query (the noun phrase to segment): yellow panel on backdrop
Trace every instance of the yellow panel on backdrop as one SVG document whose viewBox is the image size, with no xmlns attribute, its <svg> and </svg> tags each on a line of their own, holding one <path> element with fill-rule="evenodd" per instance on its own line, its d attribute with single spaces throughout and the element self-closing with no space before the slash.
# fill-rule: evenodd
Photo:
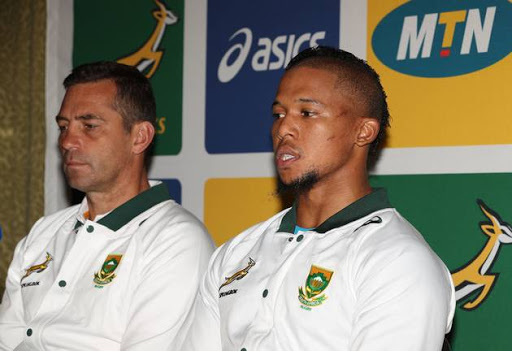
<svg viewBox="0 0 512 351">
<path fill-rule="evenodd" d="M 204 216 L 204 220 L 205 224 L 217 245 L 221 244 L 250 226 L 267 219 L 285 207 L 280 198 L 275 194 L 277 182 L 275 178 L 217 178 L 208 180 L 205 185 Z"/>
<path fill-rule="evenodd" d="M 510 40 L 506 38 L 510 28 L 509 13 L 506 1 L 495 0 L 479 2 L 478 6 L 463 1 L 451 2 L 420 0 L 405 1 L 401 0 L 368 0 L 368 61 L 380 75 L 388 96 L 392 118 L 387 147 L 409 147 L 512 144 L 512 101 L 508 85 L 512 78 L 512 61 Z"/>
</svg>

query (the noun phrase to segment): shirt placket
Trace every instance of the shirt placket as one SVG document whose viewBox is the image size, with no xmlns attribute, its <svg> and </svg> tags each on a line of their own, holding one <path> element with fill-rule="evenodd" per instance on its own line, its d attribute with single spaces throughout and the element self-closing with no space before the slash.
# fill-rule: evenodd
<svg viewBox="0 0 512 351">
<path fill-rule="evenodd" d="M 64 311 L 66 305 L 75 292 L 75 288 L 79 279 L 83 279 L 86 270 L 90 270 L 91 262 L 90 252 L 95 252 L 105 246 L 105 242 L 107 238 L 104 232 L 106 229 L 94 222 L 90 221 L 85 221 L 84 225 L 75 229 L 76 233 L 76 237 L 73 246 L 62 262 L 60 269 L 46 295 L 37 313 L 31 323 L 27 326 L 26 335 L 26 343 L 34 345 L 34 349 L 45 349 L 43 333 L 47 325 Z"/>
<path fill-rule="evenodd" d="M 264 244 L 260 251 L 272 253 L 266 258 L 273 262 L 268 264 L 273 267 L 279 267 L 275 270 L 267 273 L 267 279 L 261 292 L 259 306 L 254 319 L 249 328 L 240 350 L 251 351 L 260 350 L 262 342 L 271 332 L 274 327 L 274 320 L 275 308 L 277 303 L 288 303 L 285 301 L 280 301 L 285 294 L 280 294 L 284 281 L 288 276 L 291 267 L 295 264 L 296 258 L 302 254 L 303 252 L 314 239 L 315 233 L 309 232 L 296 235 L 289 233 L 279 233 L 266 235 Z M 277 243 L 272 238 L 279 238 Z M 272 260 L 272 257 L 278 257 L 277 260 Z"/>
</svg>

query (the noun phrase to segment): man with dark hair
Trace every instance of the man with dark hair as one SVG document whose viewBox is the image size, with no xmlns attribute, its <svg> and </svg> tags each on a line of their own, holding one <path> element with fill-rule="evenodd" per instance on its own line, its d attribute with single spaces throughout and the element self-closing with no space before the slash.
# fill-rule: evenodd
<svg viewBox="0 0 512 351">
<path fill-rule="evenodd" d="M 371 116 L 380 121 L 379 131 L 375 140 L 371 143 L 369 153 L 376 153 L 379 145 L 383 140 L 386 133 L 386 128 L 389 127 L 389 113 L 386 99 L 386 95 L 382 86 L 378 74 L 367 63 L 346 51 L 321 46 L 305 50 L 300 53 L 292 59 L 285 69 L 288 71 L 295 67 L 303 66 L 312 67 L 321 67 L 329 70 L 336 74 L 338 79 L 336 85 L 337 88 L 343 89 L 345 97 L 354 100 L 355 104 L 354 108 L 360 109 L 357 113 L 363 116 Z"/>
<path fill-rule="evenodd" d="M 85 193 L 82 203 L 40 219 L 25 238 L 17 245 L 8 274 L 5 293 L 0 308 L 0 350 L 162 350 L 174 347 L 186 328 L 186 321 L 196 293 L 200 277 L 213 250 L 213 245 L 204 227 L 194 216 L 170 199 L 165 184 L 148 180 L 145 158 L 155 134 L 156 107 L 149 81 L 135 68 L 112 62 L 99 62 L 76 67 L 65 81 L 66 93 L 56 120 L 60 130 L 58 144 L 62 155 L 64 172 L 70 186 Z"/>
<path fill-rule="evenodd" d="M 92 65 L 88 64 L 81 66 L 73 71 L 63 82 L 65 89 L 68 89 L 74 85 L 95 82 L 107 79 L 115 83 L 116 87 L 116 94 L 114 100 L 114 106 L 122 116 L 124 125 L 126 131 L 130 131 L 134 123 L 138 121 L 147 121 L 155 125 L 156 123 L 156 106 L 151 86 L 149 80 L 133 67 L 108 61 L 102 61 Z"/>
<path fill-rule="evenodd" d="M 450 330 L 455 305 L 454 292 L 449 271 L 414 228 L 389 203 L 384 189 L 372 189 L 368 181 L 367 164 L 369 153 L 383 137 L 389 116 L 385 94 L 377 74 L 363 61 L 345 51 L 326 47 L 306 49 L 290 62 L 280 83 L 272 108 L 275 120 L 272 129 L 276 168 L 281 182 L 295 192 L 295 202 L 292 207 L 245 231 L 219 248 L 212 257 L 195 304 L 195 316 L 183 350 L 240 350 L 244 351 L 293 350 L 371 350 L 428 351 L 441 350 L 445 333 Z"/>
</svg>

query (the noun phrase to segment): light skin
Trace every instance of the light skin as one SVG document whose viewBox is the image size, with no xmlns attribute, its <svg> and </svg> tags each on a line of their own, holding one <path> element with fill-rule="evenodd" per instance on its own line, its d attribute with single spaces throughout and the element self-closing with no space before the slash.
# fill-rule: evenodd
<svg viewBox="0 0 512 351">
<path fill-rule="evenodd" d="M 299 192 L 296 199 L 297 205 L 297 225 L 308 228 L 317 227 L 327 219 L 342 209 L 371 192 L 367 171 L 367 161 L 369 146 L 377 136 L 379 129 L 379 123 L 376 119 L 364 116 L 355 100 L 343 92 L 343 88 L 337 84 L 337 76 L 329 70 L 304 66 L 297 66 L 286 72 L 279 85 L 273 107 L 274 122 L 272 129 L 273 146 L 276 159 L 276 168 L 283 184 L 289 184 L 314 170 L 318 175 L 318 181 L 310 190 Z"/>
<path fill-rule="evenodd" d="M 58 143 L 62 158 L 64 172 L 70 186 L 85 193 L 89 209 L 89 218 L 93 219 L 98 215 L 109 212 L 150 187 L 144 163 L 144 153 L 151 143 L 155 133 L 153 125 L 146 121 L 136 122 L 128 132 L 125 128 L 120 112 L 115 109 L 114 104 L 116 93 L 116 84 L 110 80 L 101 80 L 94 82 L 74 85 L 67 89 L 60 111 L 56 119 L 60 132 Z"/>
</svg>

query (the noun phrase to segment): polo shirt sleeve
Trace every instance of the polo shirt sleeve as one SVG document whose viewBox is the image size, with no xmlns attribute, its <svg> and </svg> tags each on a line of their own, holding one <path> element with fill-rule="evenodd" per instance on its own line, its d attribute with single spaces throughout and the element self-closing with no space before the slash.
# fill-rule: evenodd
<svg viewBox="0 0 512 351">
<path fill-rule="evenodd" d="M 14 252 L 14 256 L 8 271 L 5 290 L 0 307 L 0 350 L 12 350 L 22 342 L 24 336 L 25 330 L 24 313 L 20 282 L 23 269 L 22 265 L 26 238 L 24 238 L 17 245 Z"/>
<path fill-rule="evenodd" d="M 154 238 L 150 232 L 144 238 L 149 242 L 144 249 L 144 256 L 140 264 L 138 285 L 133 294 L 124 336 L 121 347 L 122 351 L 175 350 L 180 337 L 186 330 L 186 322 L 191 311 L 201 277 L 204 272 L 213 249 L 213 246 L 204 227 L 197 221 L 183 221 L 174 223 Z"/>
<path fill-rule="evenodd" d="M 353 277 L 353 292 L 356 302 L 353 331 L 350 343 L 350 351 L 374 351 L 383 350 L 406 351 L 438 351 L 442 349 L 445 334 L 450 330 L 455 306 L 454 292 L 450 274 L 442 262 L 419 236 L 407 235 L 386 237 L 386 233 L 374 236 L 372 244 L 364 243 L 357 254 L 356 264 L 352 267 Z"/>
<path fill-rule="evenodd" d="M 202 280 L 195 302 L 193 320 L 181 350 L 186 351 L 222 351 L 220 329 L 220 316 L 218 302 L 218 278 L 219 253 L 226 247 L 221 247 L 215 252 L 210 261 L 209 267 Z"/>
</svg>

